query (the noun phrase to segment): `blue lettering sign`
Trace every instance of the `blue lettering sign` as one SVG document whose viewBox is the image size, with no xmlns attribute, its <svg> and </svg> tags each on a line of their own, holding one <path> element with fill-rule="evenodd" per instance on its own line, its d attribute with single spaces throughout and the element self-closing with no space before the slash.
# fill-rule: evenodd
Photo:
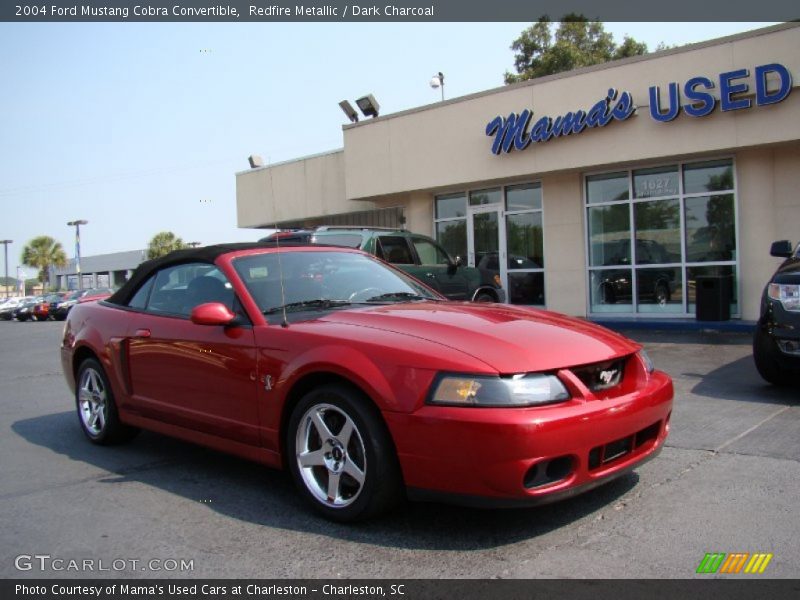
<svg viewBox="0 0 800 600">
<path fill-rule="evenodd" d="M 749 73 L 748 69 L 742 69 L 735 71 L 727 72 L 720 74 L 720 93 L 721 97 L 720 102 L 722 111 L 727 111 L 750 108 L 751 102 L 749 98 L 734 99 L 732 95 L 749 91 L 746 83 L 733 84 L 734 80 L 748 77 Z"/>
<path fill-rule="evenodd" d="M 708 90 L 714 88 L 714 83 L 706 77 L 694 77 L 685 83 L 684 94 L 692 103 L 684 107 L 684 110 L 687 115 L 695 117 L 701 117 L 710 114 L 714 109 L 716 105 L 716 100 L 711 94 L 697 90 L 696 87 L 701 86 Z"/>
<path fill-rule="evenodd" d="M 538 119 L 528 134 L 527 129 L 534 114 L 528 108 L 517 114 L 512 112 L 506 119 L 498 115 L 488 123 L 485 130 L 486 136 L 494 136 L 492 150 L 494 154 L 508 153 L 513 149 L 524 150 L 532 143 L 542 143 L 554 138 L 580 133 L 586 129 L 603 127 L 614 120 L 623 121 L 630 117 L 636 110 L 631 94 L 623 91 L 612 108 L 611 103 L 618 95 L 614 88 L 608 90 L 606 97 L 594 105 L 588 112 L 581 110 L 570 112 L 552 119 L 546 116 Z"/>
<path fill-rule="evenodd" d="M 487 136 L 495 135 L 495 139 L 492 147 L 492 152 L 499 155 L 501 151 L 507 153 L 511 151 L 512 146 L 519 150 L 524 150 L 531 142 L 530 137 L 526 134 L 528 124 L 532 115 L 531 110 L 525 109 L 518 115 L 512 113 L 505 119 L 499 116 L 494 119 L 487 124 L 486 131 Z"/>
<path fill-rule="evenodd" d="M 782 65 L 775 63 L 759 66 L 755 68 L 756 91 L 756 104 L 760 106 L 772 104 L 779 102 L 786 98 L 790 93 L 792 86 L 792 77 L 788 70 Z M 767 90 L 767 73 L 776 73 L 780 81 L 779 89 L 775 92 L 771 93 Z"/>
<path fill-rule="evenodd" d="M 650 113 L 653 119 L 663 122 L 668 122 L 674 120 L 678 115 L 680 108 L 679 92 L 677 83 L 671 82 L 668 87 L 669 95 L 669 103 L 666 111 L 662 113 L 660 98 L 660 89 L 656 86 L 649 87 Z"/>
<path fill-rule="evenodd" d="M 506 118 L 497 116 L 487 124 L 485 132 L 487 136 L 494 136 L 492 150 L 493 154 L 508 153 L 513 149 L 523 150 L 533 143 L 542 143 L 554 138 L 580 133 L 587 129 L 604 127 L 614 120 L 625 121 L 637 111 L 630 92 L 621 92 L 617 98 L 617 90 L 610 88 L 604 98 L 596 103 L 587 111 L 579 110 L 551 118 L 547 116 L 539 118 L 528 133 L 528 128 L 533 118 L 533 112 L 527 108 L 518 114 L 512 113 Z M 676 82 L 668 83 L 666 106 L 662 105 L 661 89 L 656 85 L 649 87 L 649 109 L 652 119 L 661 122 L 669 122 L 678 117 L 681 111 L 692 117 L 709 116 L 718 106 L 722 112 L 751 108 L 753 100 L 746 96 L 750 90 L 750 85 L 742 80 L 748 78 L 750 73 L 748 68 L 719 73 L 719 100 L 710 92 L 716 88 L 715 82 L 704 76 L 698 76 L 688 79 L 683 86 Z M 776 62 L 755 67 L 754 72 L 755 89 L 754 102 L 757 107 L 775 104 L 785 99 L 792 92 L 792 76 L 786 67 Z"/>
</svg>

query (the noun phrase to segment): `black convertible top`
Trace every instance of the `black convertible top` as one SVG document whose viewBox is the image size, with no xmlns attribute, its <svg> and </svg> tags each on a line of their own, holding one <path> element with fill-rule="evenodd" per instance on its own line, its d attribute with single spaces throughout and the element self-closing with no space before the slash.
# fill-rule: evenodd
<svg viewBox="0 0 800 600">
<path fill-rule="evenodd" d="M 220 255 L 235 251 L 266 248 L 307 246 L 311 244 L 300 244 L 278 240 L 273 241 L 229 243 L 177 250 L 158 258 L 145 261 L 137 267 L 129 280 L 116 292 L 104 301 L 119 305 L 126 305 L 140 287 L 153 273 L 162 268 L 187 263 L 204 263 L 213 264 Z"/>
</svg>

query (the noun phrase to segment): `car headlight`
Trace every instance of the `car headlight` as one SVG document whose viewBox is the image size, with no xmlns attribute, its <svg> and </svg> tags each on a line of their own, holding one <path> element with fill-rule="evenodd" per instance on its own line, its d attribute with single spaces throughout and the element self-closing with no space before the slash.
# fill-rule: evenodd
<svg viewBox="0 0 800 600">
<path fill-rule="evenodd" d="M 780 302 L 785 310 L 790 311 L 800 311 L 800 285 L 796 284 L 786 284 L 770 283 L 768 287 L 768 294 L 769 298 Z"/>
<path fill-rule="evenodd" d="M 644 364 L 648 374 L 652 374 L 655 369 L 654 364 L 647 353 L 644 349 L 639 351 L 639 355 L 641 358 Z"/>
<path fill-rule="evenodd" d="M 570 396 L 563 384 L 555 375 L 543 374 L 518 374 L 509 377 L 447 375 L 440 378 L 429 398 L 431 404 L 457 406 L 508 407 L 533 406 L 568 400 Z"/>
</svg>

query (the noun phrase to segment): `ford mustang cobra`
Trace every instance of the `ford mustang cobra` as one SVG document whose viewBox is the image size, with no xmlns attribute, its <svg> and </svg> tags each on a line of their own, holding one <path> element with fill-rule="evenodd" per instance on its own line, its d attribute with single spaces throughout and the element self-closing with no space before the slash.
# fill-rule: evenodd
<svg viewBox="0 0 800 600">
<path fill-rule="evenodd" d="M 587 490 L 627 472 L 659 452 L 667 435 L 673 392 L 670 377 L 655 369 L 638 344 L 605 329 L 554 313 L 505 305 L 450 302 L 406 274 L 356 249 L 236 244 L 177 251 L 141 265 L 124 287 L 104 301 L 75 305 L 65 324 L 61 353 L 64 374 L 75 395 L 78 420 L 89 441 L 102 445 L 130 440 L 141 427 L 289 470 L 301 494 L 326 517 L 344 522 L 381 513 L 403 498 L 441 500 L 477 506 L 523 506 L 546 502 Z"/>
</svg>

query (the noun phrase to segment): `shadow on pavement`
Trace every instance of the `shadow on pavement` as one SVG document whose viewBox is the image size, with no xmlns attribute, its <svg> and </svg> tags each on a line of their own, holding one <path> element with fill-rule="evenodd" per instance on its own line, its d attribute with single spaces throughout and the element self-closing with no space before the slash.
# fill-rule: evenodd
<svg viewBox="0 0 800 600">
<path fill-rule="evenodd" d="M 85 462 L 109 473 L 91 480 L 104 483 L 139 482 L 191 500 L 207 502 L 208 507 L 226 516 L 268 527 L 307 532 L 355 542 L 408 549 L 475 550 L 501 546 L 536 537 L 580 519 L 606 507 L 636 486 L 638 475 L 632 473 L 575 498 L 537 508 L 506 510 L 480 510 L 426 503 L 410 503 L 384 518 L 354 525 L 338 525 L 318 517 L 303 502 L 286 474 L 230 456 L 154 433 L 143 432 L 132 442 L 124 446 L 100 447 L 90 444 L 79 429 L 74 412 L 69 411 L 18 421 L 12 425 L 12 430 L 31 443 L 44 447 L 72 460 Z M 82 485 L 70 482 L 62 485 Z"/>
<path fill-rule="evenodd" d="M 800 387 L 779 387 L 767 383 L 758 375 L 751 356 L 746 356 L 732 362 L 725 364 L 702 376 L 699 381 L 691 390 L 695 395 L 713 398 L 782 405 L 798 404 L 800 397 Z"/>
</svg>

